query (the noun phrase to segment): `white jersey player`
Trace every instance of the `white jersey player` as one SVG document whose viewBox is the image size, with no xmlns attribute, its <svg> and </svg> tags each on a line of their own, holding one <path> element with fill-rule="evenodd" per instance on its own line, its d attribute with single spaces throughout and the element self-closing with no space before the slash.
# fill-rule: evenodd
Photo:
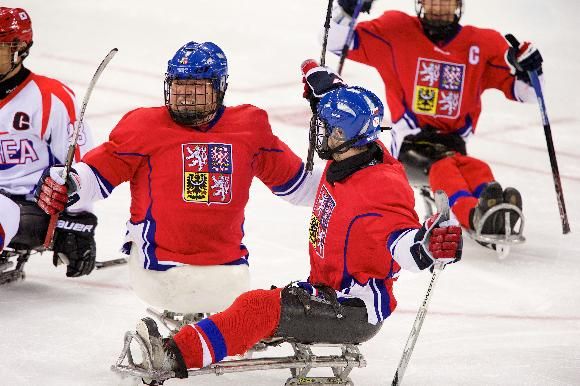
<svg viewBox="0 0 580 386">
<path fill-rule="evenodd" d="M 59 81 L 35 74 L 23 66 L 23 60 L 28 56 L 32 41 L 32 25 L 28 14 L 24 9 L 0 7 L 0 196 L 0 250 L 9 245 L 16 250 L 32 250 L 43 244 L 49 218 L 37 207 L 33 197 L 36 184 L 45 169 L 53 165 L 65 162 L 73 123 L 77 120 L 78 110 L 74 92 Z M 59 257 L 68 264 L 67 276 L 78 276 L 90 273 L 94 267 L 95 250 L 94 229 L 97 223 L 96 217 L 85 208 L 73 205 L 60 219 L 54 241 L 55 263 Z M 76 161 L 93 146 L 88 131 L 85 126 L 81 131 L 75 154 Z M 74 227 L 73 223 L 87 225 Z"/>
</svg>

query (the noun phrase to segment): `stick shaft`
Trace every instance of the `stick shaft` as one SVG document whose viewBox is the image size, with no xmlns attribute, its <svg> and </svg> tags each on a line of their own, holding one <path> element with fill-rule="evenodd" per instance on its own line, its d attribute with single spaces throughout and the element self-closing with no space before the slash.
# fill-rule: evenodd
<svg viewBox="0 0 580 386">
<path fill-rule="evenodd" d="M 445 265 L 435 260 L 433 267 L 433 273 L 423 301 L 419 309 L 405 346 L 398 366 L 392 382 L 392 386 L 396 386 L 400 385 L 413 351 L 428 310 L 429 303 L 437 280 Z M 450 217 L 450 211 L 448 198 L 444 192 L 439 190 L 435 194 L 435 204 L 437 208 L 437 212 L 441 215 L 441 219 L 446 222 Z"/>
<path fill-rule="evenodd" d="M 332 11 L 333 0 L 329 0 L 326 14 L 324 27 L 325 31 L 323 40 L 320 64 L 322 66 L 326 65 L 325 64 L 326 51 Z M 306 165 L 306 170 L 308 173 L 312 173 L 314 162 L 314 154 L 315 148 L 316 134 L 314 131 L 313 125 L 311 123 L 309 131 L 309 145 L 307 154 Z M 316 119 L 316 115 L 314 115 L 312 119 Z"/>
<path fill-rule="evenodd" d="M 354 36 L 354 30 L 356 23 L 358 17 L 362 8 L 363 0 L 358 0 L 349 25 L 349 30 L 346 38 L 345 43 L 342 49 L 338 67 L 337 72 L 341 76 L 344 65 L 350 46 L 352 40 Z"/>
<path fill-rule="evenodd" d="M 89 84 L 82 102 L 81 108 L 78 121 L 73 124 L 73 133 L 70 145 L 69 146 L 65 166 L 62 176 L 65 182 L 67 181 L 74 157 L 77 145 L 79 135 L 82 125 L 87 105 L 93 90 L 102 72 L 110 61 L 118 51 L 118 49 L 114 47 L 107 55 L 99 65 Z M 54 233 L 59 215 L 58 213 L 51 216 L 45 239 L 43 246 L 47 249 L 51 247 Z"/>
<path fill-rule="evenodd" d="M 548 151 L 551 168 L 560 216 L 563 234 L 566 234 L 570 232 L 570 227 L 567 214 L 560 175 L 553 141 L 552 134 L 544 98 L 540 81 L 538 76 L 537 71 L 529 71 L 528 74 L 536 94 L 541 115 Z"/>
</svg>

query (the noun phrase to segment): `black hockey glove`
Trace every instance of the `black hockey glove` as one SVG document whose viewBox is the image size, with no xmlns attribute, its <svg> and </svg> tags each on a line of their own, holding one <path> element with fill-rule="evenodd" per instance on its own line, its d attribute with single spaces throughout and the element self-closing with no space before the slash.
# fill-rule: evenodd
<svg viewBox="0 0 580 386">
<path fill-rule="evenodd" d="M 529 42 L 525 41 L 521 44 L 513 35 L 509 34 L 505 37 L 512 46 L 508 49 L 507 58 L 508 62 L 512 68 L 512 72 L 514 72 L 517 78 L 529 84 L 531 84 L 528 71 L 536 71 L 540 76 L 543 72 L 542 67 L 543 59 L 539 51 Z"/>
<path fill-rule="evenodd" d="M 344 11 L 347 14 L 352 17 L 356 8 L 358 0 L 339 0 L 338 3 Z M 374 0 L 361 0 L 363 1 L 362 5 L 361 12 L 368 13 L 370 12 L 371 7 Z"/>
<path fill-rule="evenodd" d="M 302 63 L 301 69 L 302 69 L 304 88 L 303 97 L 309 101 L 313 114 L 316 114 L 318 102 L 323 95 L 334 89 L 347 86 L 339 75 L 328 68 L 320 66 L 315 60 L 309 59 Z"/>
<path fill-rule="evenodd" d="M 57 223 L 54 239 L 53 256 L 53 263 L 56 267 L 59 263 L 67 264 L 66 277 L 76 277 L 90 274 L 93 270 L 95 266 L 96 252 L 96 246 L 94 238 L 94 234 L 97 223 L 97 218 L 94 214 L 87 212 L 83 212 L 76 214 L 62 213 Z"/>
</svg>

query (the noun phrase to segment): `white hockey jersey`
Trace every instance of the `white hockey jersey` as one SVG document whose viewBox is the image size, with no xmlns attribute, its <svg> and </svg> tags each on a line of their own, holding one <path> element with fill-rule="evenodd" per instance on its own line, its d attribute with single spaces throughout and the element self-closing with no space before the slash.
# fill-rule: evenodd
<svg viewBox="0 0 580 386">
<path fill-rule="evenodd" d="M 31 196 L 35 186 L 45 168 L 52 165 L 65 162 L 72 130 L 72 124 L 77 120 L 78 110 L 74 94 L 69 88 L 57 80 L 31 73 L 22 83 L 4 99 L 0 100 L 0 188 L 10 194 Z M 80 133 L 74 161 L 79 160 L 92 146 L 92 139 L 86 124 Z"/>
</svg>

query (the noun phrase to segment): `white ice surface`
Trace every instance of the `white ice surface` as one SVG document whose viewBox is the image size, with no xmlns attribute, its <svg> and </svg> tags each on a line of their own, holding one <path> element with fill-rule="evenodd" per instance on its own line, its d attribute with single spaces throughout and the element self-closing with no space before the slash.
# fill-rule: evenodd
<svg viewBox="0 0 580 386">
<path fill-rule="evenodd" d="M 527 244 L 514 248 L 508 260 L 498 261 L 493 253 L 467 241 L 462 262 L 445 269 L 435 290 L 427 318 L 405 377 L 407 385 L 580 385 L 580 155 L 578 77 L 580 58 L 577 20 L 580 3 L 574 0 L 540 1 L 471 1 L 467 2 L 463 23 L 493 28 L 536 43 L 545 57 L 546 97 L 573 234 L 563 237 L 538 107 L 507 102 L 499 92 L 487 92 L 477 135 L 469 145 L 471 153 L 490 162 L 499 182 L 521 189 L 527 218 Z M 216 41 L 227 53 L 230 64 L 230 83 L 226 104 L 252 103 L 269 110 L 274 131 L 300 155 L 306 154 L 307 104 L 302 100 L 299 67 L 303 59 L 321 57 L 317 34 L 323 24 L 325 0 L 256 1 L 43 0 L 7 1 L 2 6 L 21 6 L 29 10 L 34 24 L 35 43 L 27 64 L 33 71 L 61 79 L 75 89 L 80 100 L 98 63 L 113 46 L 120 50 L 98 84 L 86 113 L 99 144 L 122 115 L 134 107 L 161 104 L 166 60 L 186 41 Z M 0 288 L 0 385 L 117 385 L 121 381 L 108 369 L 120 352 L 123 336 L 144 313 L 145 306 L 128 290 L 126 267 L 103 270 L 81 279 L 65 279 L 63 268 L 52 268 L 50 255 L 34 256 L 26 268 L 28 276 L 24 282 Z M 277 199 L 257 180 L 246 213 L 246 242 L 251 252 L 252 287 L 261 288 L 308 276 L 307 225 L 310 210 L 291 206 Z M 389 385 L 429 279 L 428 273 L 403 275 L 396 285 L 399 307 L 376 338 L 361 347 L 369 366 L 352 371 L 356 386 Z M 95 204 L 100 223 L 97 233 L 99 259 L 118 257 L 128 213 L 129 187 L 121 185 L 107 201 Z M 289 374 L 283 370 L 170 381 L 165 384 L 228 385 L 282 385 Z M 383 98 L 383 87 L 377 74 L 371 69 L 347 61 L 344 74 L 346 81 L 373 89 Z M 413 12 L 413 0 L 386 0 L 375 3 L 372 17 L 389 8 Z M 283 348 L 271 351 L 272 355 L 289 352 Z M 327 63 L 335 67 L 337 59 L 329 57 Z"/>
</svg>

